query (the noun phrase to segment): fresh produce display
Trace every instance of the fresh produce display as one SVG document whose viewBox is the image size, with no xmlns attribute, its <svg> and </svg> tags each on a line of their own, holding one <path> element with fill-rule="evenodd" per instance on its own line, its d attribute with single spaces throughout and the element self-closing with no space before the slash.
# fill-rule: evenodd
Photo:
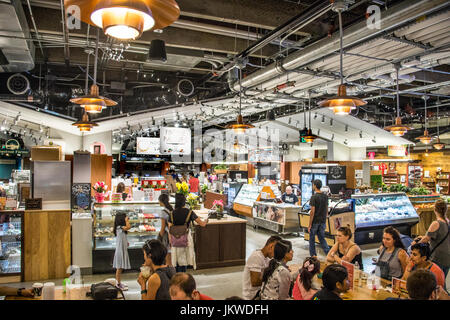
<svg viewBox="0 0 450 320">
<path fill-rule="evenodd" d="M 407 193 L 410 192 L 411 189 L 402 184 L 392 184 L 389 188 L 389 192 L 403 192 Z"/>
<path fill-rule="evenodd" d="M 409 194 L 414 195 L 428 195 L 432 193 L 431 191 L 423 187 L 415 187 L 417 188 L 412 188 L 409 192 Z"/>
</svg>

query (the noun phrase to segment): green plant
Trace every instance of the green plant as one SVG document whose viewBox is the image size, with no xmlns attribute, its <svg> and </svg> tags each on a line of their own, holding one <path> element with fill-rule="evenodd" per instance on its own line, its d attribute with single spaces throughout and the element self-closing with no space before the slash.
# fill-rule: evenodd
<svg viewBox="0 0 450 320">
<path fill-rule="evenodd" d="M 208 189 L 208 186 L 205 184 L 204 183 L 201 187 L 201 193 L 204 194 L 205 194 Z"/>
<path fill-rule="evenodd" d="M 228 169 L 227 166 L 228 165 L 222 164 L 218 165 L 217 164 L 214 168 L 214 170 L 226 170 Z"/>
<path fill-rule="evenodd" d="M 410 192 L 410 188 L 409 188 L 402 184 L 394 184 L 390 186 L 389 189 L 390 192 L 403 192 L 407 193 Z"/>
<path fill-rule="evenodd" d="M 410 193 L 412 195 L 427 195 L 431 194 L 431 191 L 423 187 L 422 187 L 411 188 Z"/>
</svg>

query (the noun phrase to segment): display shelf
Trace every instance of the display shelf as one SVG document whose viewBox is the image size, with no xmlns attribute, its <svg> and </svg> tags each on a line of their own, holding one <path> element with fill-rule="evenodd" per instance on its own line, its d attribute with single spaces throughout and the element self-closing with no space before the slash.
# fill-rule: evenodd
<svg viewBox="0 0 450 320">
<path fill-rule="evenodd" d="M 403 193 L 388 193 L 386 194 L 358 195 L 353 195 L 352 198 L 355 199 L 355 216 L 356 228 L 360 228 L 378 226 L 401 223 L 410 223 L 418 220 L 418 215 L 408 197 Z"/>
<path fill-rule="evenodd" d="M 19 275 L 22 273 L 23 267 L 22 243 L 23 225 L 23 211 L 1 211 L 0 216 L 0 277 L 4 276 Z"/>
<path fill-rule="evenodd" d="M 235 204 L 238 204 L 243 205 L 249 207 L 253 207 L 254 202 L 258 200 L 257 199 L 259 195 L 262 190 L 263 186 L 259 186 L 247 184 L 244 184 L 241 188 L 234 201 Z"/>
</svg>

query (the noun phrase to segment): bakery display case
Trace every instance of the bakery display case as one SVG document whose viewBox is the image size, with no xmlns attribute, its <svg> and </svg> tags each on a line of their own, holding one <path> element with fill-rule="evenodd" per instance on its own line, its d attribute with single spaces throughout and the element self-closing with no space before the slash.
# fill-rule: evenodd
<svg viewBox="0 0 450 320">
<path fill-rule="evenodd" d="M 399 230 L 401 234 L 411 235 L 411 227 L 419 222 L 419 217 L 411 202 L 405 193 L 383 193 L 379 194 L 365 194 L 351 195 L 355 202 L 355 225 L 356 229 L 355 240 L 357 243 L 380 242 L 382 238 L 382 230 L 388 226 L 393 226 Z"/>
<path fill-rule="evenodd" d="M 262 190 L 263 186 L 260 186 L 248 184 L 244 184 L 237 195 L 234 200 L 233 209 L 238 214 L 246 216 L 251 217 L 253 216 L 252 212 L 252 208 L 254 203 L 258 199 L 259 195 Z"/>
<path fill-rule="evenodd" d="M 18 281 L 22 281 L 23 263 L 23 257 L 22 252 L 23 244 L 22 240 L 23 230 L 23 211 L 1 211 L 0 214 L 0 277 L 13 276 L 18 277 Z"/>
<path fill-rule="evenodd" d="M 116 215 L 121 212 L 126 213 L 129 218 L 131 229 L 128 231 L 127 236 L 129 245 L 128 250 L 132 269 L 139 269 L 143 262 L 142 247 L 147 240 L 156 239 L 161 227 L 161 213 L 163 208 L 159 206 L 159 202 L 155 201 L 137 202 L 127 202 L 117 203 L 108 202 L 100 203 L 94 203 L 93 208 L 94 213 L 93 220 L 93 273 L 111 272 L 113 259 L 116 245 L 116 239 L 113 233 L 114 220 Z"/>
</svg>

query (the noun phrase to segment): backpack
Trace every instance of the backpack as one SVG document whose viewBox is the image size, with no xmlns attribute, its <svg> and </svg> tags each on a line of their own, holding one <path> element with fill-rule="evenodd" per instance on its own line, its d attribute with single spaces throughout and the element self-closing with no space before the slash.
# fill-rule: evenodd
<svg viewBox="0 0 450 320">
<path fill-rule="evenodd" d="M 189 221 L 192 211 L 193 210 L 190 210 L 185 222 L 183 225 L 172 225 L 169 229 L 169 234 L 171 242 L 171 246 L 174 247 L 187 247 L 188 245 L 188 235 L 189 229 L 187 224 Z M 169 214 L 171 219 L 172 223 L 174 223 L 173 214 L 172 210 Z"/>
</svg>

